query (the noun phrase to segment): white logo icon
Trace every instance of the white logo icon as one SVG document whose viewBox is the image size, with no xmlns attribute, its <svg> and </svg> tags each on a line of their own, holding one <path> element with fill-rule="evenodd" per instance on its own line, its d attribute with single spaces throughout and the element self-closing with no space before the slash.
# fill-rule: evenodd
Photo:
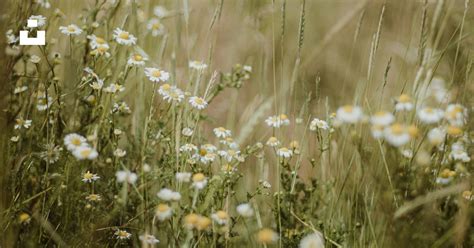
<svg viewBox="0 0 474 248">
<path fill-rule="evenodd" d="M 37 30 L 37 37 L 31 37 L 33 38 L 28 37 L 29 31 L 25 30 L 21 30 L 20 33 L 19 39 L 20 43 L 20 45 L 45 45 L 46 36 L 46 32 L 41 30 Z M 30 28 L 33 28 L 38 27 L 38 20 L 32 19 L 28 19 L 28 24 L 26 25 Z"/>
</svg>

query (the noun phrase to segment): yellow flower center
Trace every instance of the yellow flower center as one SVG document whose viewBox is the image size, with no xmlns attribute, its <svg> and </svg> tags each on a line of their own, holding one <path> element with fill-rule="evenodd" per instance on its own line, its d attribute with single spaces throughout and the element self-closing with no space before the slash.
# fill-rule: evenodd
<svg viewBox="0 0 474 248">
<path fill-rule="evenodd" d="M 158 213 L 159 212 L 165 212 L 169 210 L 169 206 L 166 204 L 159 204 L 156 209 Z"/>
<path fill-rule="evenodd" d="M 349 105 L 347 105 L 343 107 L 343 109 L 344 111 L 349 113 L 353 111 L 353 106 Z"/>
<path fill-rule="evenodd" d="M 262 243 L 266 244 L 271 243 L 275 240 L 274 239 L 275 233 L 271 230 L 266 228 L 261 230 L 260 230 L 257 237 L 259 242 Z"/>
<path fill-rule="evenodd" d="M 410 102 L 411 99 L 410 98 L 407 94 L 402 94 L 401 96 L 400 94 L 398 101 L 404 103 Z"/>
<path fill-rule="evenodd" d="M 142 61 L 143 59 L 144 58 L 140 55 L 136 54 L 135 56 L 134 54 L 134 60 L 138 61 Z"/>
<path fill-rule="evenodd" d="M 91 150 L 89 149 L 85 149 L 80 152 L 80 153 L 82 157 L 87 157 L 91 154 Z"/>
<path fill-rule="evenodd" d="M 78 138 L 73 138 L 71 141 L 72 144 L 76 146 L 78 146 L 82 144 L 81 140 Z"/>
<path fill-rule="evenodd" d="M 398 124 L 395 124 L 391 126 L 391 130 L 393 134 L 397 135 L 401 135 L 404 131 L 404 129 L 402 125 Z"/>
<path fill-rule="evenodd" d="M 228 218 L 228 214 L 224 211 L 220 210 L 221 211 L 217 211 L 216 214 L 219 219 L 226 219 Z"/>
<path fill-rule="evenodd" d="M 195 97 L 195 103 L 199 105 L 202 105 L 204 102 L 205 101 L 201 98 L 197 97 L 196 99 Z"/>
<path fill-rule="evenodd" d="M 91 180 L 93 176 L 92 172 L 91 174 L 90 171 L 88 171 L 84 174 L 83 178 L 89 180 Z"/>
<path fill-rule="evenodd" d="M 205 175 L 201 173 L 196 173 L 198 174 L 194 174 L 193 177 L 193 181 L 195 182 L 199 182 L 205 180 Z"/>
<path fill-rule="evenodd" d="M 161 71 L 159 70 L 153 70 L 152 75 L 154 77 L 160 77 L 161 75 Z M 168 86 L 167 84 L 169 90 L 170 87 L 169 84 Z"/>
<path fill-rule="evenodd" d="M 105 44 L 106 43 L 104 39 L 99 37 L 96 37 L 96 43 L 101 44 Z"/>
<path fill-rule="evenodd" d="M 448 126 L 447 131 L 448 134 L 454 136 L 458 136 L 462 134 L 463 132 L 461 128 L 454 126 Z"/>
<path fill-rule="evenodd" d="M 67 27 L 67 31 L 71 33 L 76 31 L 76 28 L 74 26 L 70 25 Z"/>
<path fill-rule="evenodd" d="M 118 36 L 119 38 L 124 39 L 129 39 L 129 33 L 127 32 L 121 32 Z"/>
</svg>

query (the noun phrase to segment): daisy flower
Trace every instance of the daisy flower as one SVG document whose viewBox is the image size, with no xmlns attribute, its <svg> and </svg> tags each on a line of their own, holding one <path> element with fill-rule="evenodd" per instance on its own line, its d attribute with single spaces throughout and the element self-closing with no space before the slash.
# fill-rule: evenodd
<svg viewBox="0 0 474 248">
<path fill-rule="evenodd" d="M 275 137 L 271 137 L 267 140 L 266 144 L 271 147 L 275 147 L 280 145 L 280 141 Z"/>
<path fill-rule="evenodd" d="M 75 133 L 73 133 L 66 135 L 64 138 L 64 143 L 68 150 L 71 151 L 72 151 L 82 146 L 87 145 L 86 140 L 86 138 L 80 135 Z"/>
<path fill-rule="evenodd" d="M 123 92 L 125 89 L 125 87 L 119 84 L 111 83 L 113 84 L 111 84 L 105 88 L 104 87 L 104 92 L 115 94 L 116 93 Z"/>
<path fill-rule="evenodd" d="M 114 234 L 115 235 L 117 239 L 123 240 L 130 239 L 130 237 L 133 235 L 128 232 L 127 231 L 118 229 Z"/>
<path fill-rule="evenodd" d="M 53 101 L 52 97 L 49 96 L 46 98 L 45 94 L 39 94 L 37 98 L 37 103 L 36 107 L 38 111 L 44 111 L 50 107 Z"/>
<path fill-rule="evenodd" d="M 101 56 L 110 57 L 110 53 L 108 52 L 109 48 L 110 48 L 108 44 L 100 44 L 102 45 L 98 45 L 97 48 L 92 51 L 91 50 L 91 55 L 94 56 Z"/>
<path fill-rule="evenodd" d="M 462 197 L 467 200 L 472 201 L 470 200 L 474 200 L 474 197 L 472 191 L 468 190 L 462 192 Z"/>
<path fill-rule="evenodd" d="M 98 152 L 93 148 L 87 145 L 82 145 L 78 147 L 72 152 L 76 159 L 81 160 L 86 160 L 84 159 L 92 160 L 96 159 L 98 155 Z"/>
<path fill-rule="evenodd" d="M 161 200 L 166 201 L 179 201 L 181 198 L 181 194 L 172 190 L 167 188 L 162 188 L 157 194 L 157 195 Z"/>
<path fill-rule="evenodd" d="M 396 100 L 395 108 L 397 112 L 402 111 L 410 111 L 412 110 L 414 105 L 413 104 L 409 95 L 405 94 L 401 94 Z"/>
<path fill-rule="evenodd" d="M 190 96 L 189 102 L 191 105 L 193 107 L 199 110 L 205 109 L 208 103 L 203 99 L 203 98 L 195 96 L 191 97 Z"/>
<path fill-rule="evenodd" d="M 147 57 L 139 54 L 134 54 L 130 56 L 127 62 L 128 65 L 131 66 L 143 66 L 145 65 L 145 61 L 149 60 L 148 59 Z"/>
<path fill-rule="evenodd" d="M 20 87 L 16 87 L 14 90 L 14 94 L 19 94 L 26 91 L 28 88 L 27 86 L 18 86 Z"/>
<path fill-rule="evenodd" d="M 18 118 L 14 121 L 16 122 L 14 126 L 14 129 L 21 129 L 22 127 L 26 129 L 29 129 L 30 128 L 32 124 L 32 120 L 26 120 L 21 117 L 19 118 Z"/>
<path fill-rule="evenodd" d="M 466 122 L 467 113 L 467 109 L 462 106 L 463 105 L 457 104 L 449 104 L 446 109 L 445 113 L 445 117 L 451 125 L 458 126 L 463 126 Z"/>
<path fill-rule="evenodd" d="M 307 235 L 301 239 L 299 246 L 299 248 L 324 248 L 324 240 L 325 242 L 323 235 L 319 232 L 314 232 L 312 233 Z"/>
<path fill-rule="evenodd" d="M 293 155 L 293 151 L 285 147 L 282 147 L 278 149 L 277 152 L 276 152 L 279 157 L 288 158 L 289 158 Z"/>
<path fill-rule="evenodd" d="M 191 137 L 193 134 L 193 130 L 191 128 L 185 127 L 187 128 L 183 128 L 181 134 L 187 137 Z"/>
<path fill-rule="evenodd" d="M 87 200 L 93 202 L 101 201 L 102 199 L 102 197 L 98 194 L 91 194 L 87 196 L 86 199 Z"/>
<path fill-rule="evenodd" d="M 135 45 L 137 41 L 137 38 L 133 35 L 128 32 L 123 30 L 119 28 L 116 28 L 114 31 L 113 37 L 117 43 L 128 46 Z"/>
<path fill-rule="evenodd" d="M 444 169 L 439 175 L 436 179 L 436 183 L 441 184 L 449 184 L 453 179 L 456 174 L 456 172 L 449 169 Z"/>
<path fill-rule="evenodd" d="M 170 76 L 168 72 L 161 70 L 157 68 L 148 67 L 144 69 L 145 75 L 147 76 L 150 81 L 158 83 L 160 82 L 164 82 L 168 81 Z"/>
<path fill-rule="evenodd" d="M 211 217 L 214 221 L 220 225 L 226 225 L 228 223 L 229 219 L 229 216 L 226 211 L 220 210 L 211 215 Z"/>
<path fill-rule="evenodd" d="M 384 126 L 373 125 L 372 127 L 371 125 L 371 131 L 372 137 L 374 137 L 376 139 L 384 138 L 383 137 Z"/>
<path fill-rule="evenodd" d="M 113 153 L 115 157 L 121 158 L 125 156 L 128 153 L 124 150 L 119 148 L 117 148 Z"/>
<path fill-rule="evenodd" d="M 445 139 L 446 133 L 447 132 L 443 129 L 445 128 L 438 127 L 430 130 L 427 135 L 428 140 L 431 144 L 435 145 L 439 145 L 443 143 Z"/>
<path fill-rule="evenodd" d="M 449 125 L 446 130 L 447 134 L 449 134 L 451 136 L 458 137 L 462 135 L 463 134 L 463 130 L 460 127 L 452 125 Z"/>
<path fill-rule="evenodd" d="M 219 128 L 214 128 L 213 131 L 216 137 L 221 138 L 226 138 L 231 136 L 231 131 L 226 129 L 223 127 L 217 127 Z"/>
<path fill-rule="evenodd" d="M 163 96 L 163 99 L 169 103 L 170 103 L 173 101 L 179 103 L 183 101 L 185 96 L 184 95 L 183 91 L 175 86 L 170 86 L 168 90 L 163 90 L 161 95 Z M 165 86 L 164 84 L 163 86 Z"/>
<path fill-rule="evenodd" d="M 156 37 L 157 36 L 164 34 L 165 31 L 164 26 L 157 18 L 153 18 L 149 20 L 146 27 L 147 27 L 148 30 L 151 31 L 152 36 Z"/>
<path fill-rule="evenodd" d="M 264 244 L 270 244 L 278 242 L 279 236 L 276 232 L 271 229 L 267 228 L 263 228 L 258 232 L 257 237 L 258 242 Z"/>
<path fill-rule="evenodd" d="M 327 122 L 323 120 L 317 119 L 319 118 L 314 118 L 311 122 L 309 128 L 312 131 L 316 131 L 318 129 L 324 130 L 328 130 L 330 128 Z"/>
<path fill-rule="evenodd" d="M 155 216 L 161 221 L 163 221 L 170 218 L 172 215 L 172 209 L 169 205 L 165 204 L 158 204 L 158 205 L 155 209 Z"/>
<path fill-rule="evenodd" d="M 164 7 L 159 5 L 157 6 L 155 6 L 153 10 L 154 15 L 158 17 L 159 18 L 163 18 L 169 15 L 169 11 Z"/>
<path fill-rule="evenodd" d="M 134 184 L 137 180 L 138 178 L 137 174 L 134 173 L 127 170 L 116 171 L 116 178 L 117 182 L 122 183 L 126 182 L 130 184 Z"/>
<path fill-rule="evenodd" d="M 265 121 L 268 126 L 278 128 L 282 126 L 287 126 L 291 123 L 290 122 L 287 116 L 288 115 L 282 114 L 280 115 L 276 116 L 278 115 L 268 117 Z"/>
<path fill-rule="evenodd" d="M 45 25 L 46 25 L 46 17 L 45 17 L 41 15 L 33 15 L 28 18 L 30 20 L 36 20 L 37 22 L 37 27 L 41 27 Z"/>
<path fill-rule="evenodd" d="M 388 143 L 389 143 L 394 146 L 399 147 L 409 142 L 411 137 L 406 127 L 400 124 L 396 123 L 384 129 L 384 136 Z"/>
<path fill-rule="evenodd" d="M 190 61 L 188 65 L 189 65 L 189 68 L 200 71 L 206 70 L 205 69 L 209 66 L 201 61 Z"/>
<path fill-rule="evenodd" d="M 344 106 L 339 108 L 336 113 L 336 118 L 342 122 L 349 123 L 356 123 L 363 119 L 363 113 L 361 108 L 357 106 L 347 105 Z"/>
<path fill-rule="evenodd" d="M 188 144 L 190 143 L 186 144 L 182 146 L 181 146 L 179 150 L 182 152 L 190 152 L 197 151 L 198 147 L 193 144 Z"/>
<path fill-rule="evenodd" d="M 207 184 L 207 179 L 205 175 L 201 173 L 197 173 L 192 176 L 192 182 L 193 180 L 192 186 L 196 189 L 200 190 L 204 188 Z"/>
<path fill-rule="evenodd" d="M 142 242 L 152 245 L 156 244 L 160 242 L 155 236 L 148 234 L 142 234 L 144 235 L 140 235 L 139 238 Z"/>
<path fill-rule="evenodd" d="M 417 111 L 417 115 L 421 122 L 425 123 L 426 124 L 431 124 L 439 122 L 443 117 L 444 113 L 443 110 L 435 108 L 426 107 Z"/>
<path fill-rule="evenodd" d="M 60 26 L 59 29 L 61 32 L 62 33 L 70 36 L 75 35 L 79 35 L 84 31 L 78 27 L 78 26 L 74 24 L 71 24 L 67 26 Z"/>
<path fill-rule="evenodd" d="M 91 41 L 89 41 L 89 45 L 91 48 L 92 49 L 96 49 L 100 46 L 105 45 L 108 47 L 106 40 L 102 38 L 95 35 L 89 35 L 88 34 L 87 39 Z"/>
<path fill-rule="evenodd" d="M 391 113 L 384 111 L 378 111 L 380 112 L 376 112 L 373 116 L 371 116 L 370 120 L 373 125 L 382 126 L 386 126 L 391 124 L 395 119 L 395 117 Z"/>
<path fill-rule="evenodd" d="M 94 174 L 89 171 L 87 171 L 87 172 L 83 174 L 83 178 L 82 181 L 88 183 L 90 183 L 99 179 L 101 178 L 95 174 Z"/>
<path fill-rule="evenodd" d="M 252 217 L 254 213 L 253 209 L 249 203 L 242 203 L 237 206 L 236 209 L 238 213 L 239 214 L 243 217 Z"/>
<path fill-rule="evenodd" d="M 180 182 L 190 182 L 192 174 L 188 172 L 177 172 L 175 176 L 177 181 Z"/>
</svg>

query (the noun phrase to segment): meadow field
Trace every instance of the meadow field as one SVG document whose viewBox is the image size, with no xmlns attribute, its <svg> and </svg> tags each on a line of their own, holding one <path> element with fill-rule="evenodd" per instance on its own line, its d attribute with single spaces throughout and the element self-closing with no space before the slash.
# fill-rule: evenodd
<svg viewBox="0 0 474 248">
<path fill-rule="evenodd" d="M 474 72 L 474 2 L 466 0 L 48 0 L 0 0 L 0 224 L 0 247 L 182 247 L 186 248 L 255 247 L 311 248 L 340 247 L 474 247 L 473 142 Z M 21 46 L 20 30 L 28 30 L 30 38 L 46 31 L 46 45 Z M 28 26 L 28 20 L 35 22 L 36 26 Z"/>
</svg>

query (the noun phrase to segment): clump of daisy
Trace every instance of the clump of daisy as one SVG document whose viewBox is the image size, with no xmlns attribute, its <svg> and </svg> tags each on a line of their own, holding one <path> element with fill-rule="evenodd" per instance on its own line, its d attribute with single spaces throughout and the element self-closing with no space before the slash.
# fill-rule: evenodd
<svg viewBox="0 0 474 248">
<path fill-rule="evenodd" d="M 148 67 L 144 69 L 146 75 L 150 81 L 158 83 L 161 82 L 165 82 L 169 80 L 169 73 L 158 68 L 150 67 Z"/>
<path fill-rule="evenodd" d="M 71 36 L 75 36 L 79 35 L 84 31 L 78 27 L 78 26 L 74 24 L 71 24 L 67 26 L 60 26 L 59 29 L 61 32 L 62 33 Z"/>
<path fill-rule="evenodd" d="M 137 38 L 133 35 L 128 32 L 123 30 L 119 28 L 116 28 L 113 33 L 113 37 L 117 43 L 121 44 L 122 45 L 131 46 L 136 44 L 137 40 Z"/>
<path fill-rule="evenodd" d="M 363 116 L 363 112 L 361 108 L 357 106 L 347 105 L 344 106 L 339 108 L 338 109 L 336 113 L 336 118 L 340 121 L 344 123 L 352 123 L 350 124 L 356 123 L 362 120 Z"/>
<path fill-rule="evenodd" d="M 194 96 L 189 98 L 189 102 L 193 108 L 194 107 L 196 109 L 201 110 L 207 107 L 208 104 L 207 101 L 202 98 L 197 96 Z"/>
</svg>

